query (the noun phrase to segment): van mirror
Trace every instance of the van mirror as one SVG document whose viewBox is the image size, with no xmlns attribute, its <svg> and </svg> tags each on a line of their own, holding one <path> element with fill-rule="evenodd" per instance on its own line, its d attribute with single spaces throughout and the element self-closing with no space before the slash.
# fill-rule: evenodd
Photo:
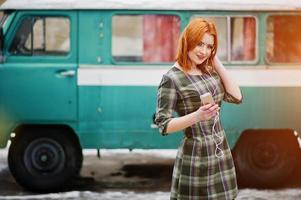
<svg viewBox="0 0 301 200">
<path fill-rule="evenodd" d="M 3 49 L 4 45 L 4 40 L 3 29 L 4 28 L 0 27 L 0 63 L 3 63 L 4 61 Z"/>
</svg>

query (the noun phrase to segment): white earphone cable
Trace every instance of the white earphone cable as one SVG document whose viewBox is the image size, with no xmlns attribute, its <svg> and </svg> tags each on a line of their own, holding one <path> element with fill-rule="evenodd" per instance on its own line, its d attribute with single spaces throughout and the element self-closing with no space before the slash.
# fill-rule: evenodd
<svg viewBox="0 0 301 200">
<path fill-rule="evenodd" d="M 223 144 L 224 136 L 222 132 L 220 132 L 220 134 L 215 130 L 216 128 L 216 126 L 219 121 L 219 112 L 218 110 L 216 117 L 215 115 L 214 122 L 212 128 L 212 137 L 216 147 L 215 150 L 215 156 L 218 158 L 222 158 L 224 155 L 224 153 L 222 149 L 221 148 L 222 142 Z M 211 92 L 206 82 L 203 78 L 204 77 L 200 76 L 203 81 L 204 82 L 206 87 L 208 91 L 208 92 L 212 93 Z M 188 78 L 193 85 L 196 89 L 200 95 L 201 95 L 198 89 L 193 81 L 188 77 Z M 208 71 L 211 78 L 213 78 L 217 85 L 218 83 L 216 80 L 209 71 Z M 217 86 L 215 86 L 212 96 L 212 98 L 215 94 L 217 90 Z"/>
<path fill-rule="evenodd" d="M 214 119 L 214 122 L 212 128 L 212 134 L 213 140 L 216 146 L 215 152 L 215 156 L 218 158 L 222 158 L 224 155 L 223 150 L 222 152 L 221 146 L 223 142 L 224 138 L 224 136 L 221 131 L 219 135 L 219 132 L 215 130 L 216 128 L 216 126 L 219 121 L 219 112 L 217 112 L 217 114 Z M 206 87 L 208 91 L 209 92 L 211 93 L 208 86 L 206 82 L 203 78 L 204 77 L 200 76 L 203 81 L 204 82 Z M 217 86 L 215 86 L 214 89 L 212 96 L 212 98 L 215 94 L 217 90 Z M 208 72 L 211 78 L 213 78 L 216 83 L 217 84 L 218 84 L 216 80 L 208 70 Z"/>
</svg>

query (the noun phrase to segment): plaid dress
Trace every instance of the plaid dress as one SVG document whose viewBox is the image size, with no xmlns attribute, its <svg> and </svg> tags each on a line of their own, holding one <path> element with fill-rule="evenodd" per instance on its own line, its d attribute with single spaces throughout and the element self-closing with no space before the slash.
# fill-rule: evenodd
<svg viewBox="0 0 301 200">
<path fill-rule="evenodd" d="M 225 155 L 221 158 L 216 156 L 216 146 L 212 132 L 212 127 L 215 119 L 211 119 L 193 125 L 184 130 L 185 135 L 178 149 L 173 171 L 171 189 L 171 200 L 189 200 L 212 199 L 234 199 L 238 193 L 235 170 L 231 152 L 224 134 L 225 133 L 219 120 L 215 126 L 215 131 L 224 136 L 219 147 Z M 225 91 L 218 73 L 212 73 L 212 78 L 209 74 L 195 75 L 185 75 L 183 71 L 173 66 L 167 73 L 163 75 L 161 82 L 158 88 L 157 99 L 158 97 L 155 122 L 157 124 L 162 135 L 166 135 L 166 128 L 168 123 L 172 118 L 174 110 L 179 116 L 183 116 L 195 111 L 201 106 L 200 94 L 211 92 L 216 103 L 221 104 L 222 100 L 232 103 L 242 103 L 240 101 L 229 94 Z"/>
</svg>

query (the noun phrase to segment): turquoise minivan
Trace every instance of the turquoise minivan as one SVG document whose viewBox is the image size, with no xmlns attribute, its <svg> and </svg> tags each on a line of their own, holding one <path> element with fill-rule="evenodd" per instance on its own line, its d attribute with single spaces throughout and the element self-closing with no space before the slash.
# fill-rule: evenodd
<svg viewBox="0 0 301 200">
<path fill-rule="evenodd" d="M 301 2 L 289 4 L 283 0 L 254 2 L 250 0 L 241 1 L 235 0 L 208 1 L 204 0 L 163 0 L 159 1 L 147 0 L 66 0 L 62 1 L 54 0 L 8 0 L 0 7 L 4 14 L 1 21 L 0 40 L 0 147 L 5 148 L 9 143 L 8 163 L 12 174 L 20 185 L 32 191 L 50 191 L 59 190 L 79 174 L 83 160 L 82 149 L 135 149 L 175 149 L 183 136 L 181 133 L 162 137 L 153 121 L 156 105 L 157 88 L 162 76 L 173 64 L 179 35 L 191 18 L 202 17 L 214 21 L 218 28 L 219 42 L 218 56 L 241 87 L 244 97 L 244 102 L 238 106 L 223 102 L 221 118 L 234 158 L 240 186 L 255 187 L 277 187 L 287 182 L 300 166 L 301 104 L 301 47 Z"/>
</svg>

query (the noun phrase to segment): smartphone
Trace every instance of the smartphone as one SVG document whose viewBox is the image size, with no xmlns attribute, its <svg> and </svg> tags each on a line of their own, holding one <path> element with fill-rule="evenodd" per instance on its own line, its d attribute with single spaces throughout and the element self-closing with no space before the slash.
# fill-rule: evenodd
<svg viewBox="0 0 301 200">
<path fill-rule="evenodd" d="M 203 105 L 210 104 L 214 105 L 215 103 L 213 98 L 211 94 L 211 93 L 208 92 L 200 96 L 201 102 L 202 100 Z"/>
</svg>

